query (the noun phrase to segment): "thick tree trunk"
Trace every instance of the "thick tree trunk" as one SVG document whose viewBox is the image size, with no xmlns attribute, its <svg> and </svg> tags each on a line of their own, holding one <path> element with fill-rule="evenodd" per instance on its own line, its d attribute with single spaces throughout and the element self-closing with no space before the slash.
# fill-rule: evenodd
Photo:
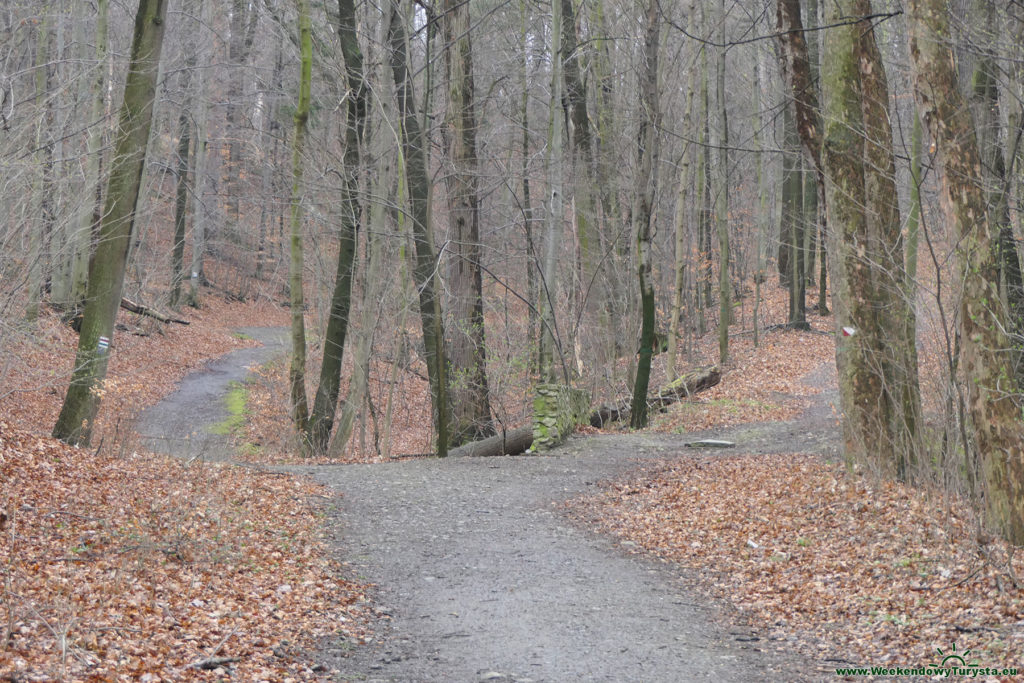
<svg viewBox="0 0 1024 683">
<path fill-rule="evenodd" d="M 1017 383 L 1006 362 L 1010 343 L 1004 331 L 1010 327 L 1006 312 L 999 306 L 997 232 L 989 219 L 985 194 L 978 181 L 981 158 L 975 136 L 975 125 L 958 86 L 955 59 L 949 46 L 950 22 L 945 0 L 910 0 L 907 17 L 910 31 L 910 48 L 919 112 L 932 137 L 943 171 L 941 184 L 945 210 L 954 232 L 962 278 L 962 295 L 959 315 L 962 363 L 967 378 L 966 401 L 984 481 L 988 523 L 1013 545 L 1024 545 L 1024 431 Z"/>
<path fill-rule="evenodd" d="M 96 253 L 90 266 L 86 304 L 76 357 L 75 368 L 53 435 L 71 444 L 88 445 L 102 392 L 97 391 L 105 377 L 110 354 L 109 341 L 113 334 L 115 317 L 120 303 L 128 250 L 151 125 L 160 53 L 164 35 L 167 0 L 140 0 L 135 22 L 134 34 L 114 156 Z"/>
<path fill-rule="evenodd" d="M 412 226 L 416 254 L 413 278 L 418 289 L 423 336 L 437 442 L 437 455 L 446 456 L 449 441 L 447 397 L 446 360 L 442 312 L 436 286 L 436 260 L 429 220 L 429 179 L 426 166 L 424 136 L 417 116 L 413 89 L 408 67 L 406 30 L 396 1 L 391 4 L 388 35 L 388 47 L 393 77 L 397 93 L 405 173 L 410 199 Z"/>
<path fill-rule="evenodd" d="M 475 102 L 469 4 L 460 0 L 444 0 L 442 22 L 447 70 L 448 96 L 449 159 L 454 167 L 447 186 L 453 240 L 447 250 L 453 253 L 448 273 L 452 293 L 450 305 L 454 323 L 450 330 L 451 396 L 452 402 L 451 445 L 492 435 L 495 431 L 492 422 L 486 368 L 486 350 L 482 287 L 479 196 L 478 191 L 479 163 L 477 157 Z"/>
<path fill-rule="evenodd" d="M 837 246 L 838 303 L 836 325 L 854 330 L 853 334 L 838 335 L 837 351 L 845 444 L 848 459 L 872 464 L 879 472 L 902 479 L 911 477 L 919 449 L 920 398 L 918 392 L 913 310 L 904 295 L 903 257 L 888 112 L 888 87 L 870 23 L 865 20 L 829 31 L 823 79 L 827 111 L 823 160 L 828 182 L 828 204 Z M 869 0 L 844 0 L 831 8 L 829 20 L 838 23 L 845 17 L 870 15 Z"/>
<path fill-rule="evenodd" d="M 1016 336 L 1024 335 L 1024 284 L 1022 280 L 1021 265 L 1010 218 L 1008 181 L 1001 130 L 1000 97 L 997 66 L 992 55 L 984 53 L 977 62 L 973 76 L 971 93 L 977 131 L 983 181 L 987 196 L 988 213 L 993 232 L 997 234 L 999 269 L 1000 300 L 1008 312 L 1011 325 L 1008 332 Z M 994 31 L 994 6 L 987 2 L 978 2 L 976 6 L 977 13 L 984 17 L 986 29 L 990 32 Z M 1013 364 L 1018 382 L 1024 379 L 1024 367 L 1021 352 L 1018 348 L 1013 354 Z"/>
</svg>

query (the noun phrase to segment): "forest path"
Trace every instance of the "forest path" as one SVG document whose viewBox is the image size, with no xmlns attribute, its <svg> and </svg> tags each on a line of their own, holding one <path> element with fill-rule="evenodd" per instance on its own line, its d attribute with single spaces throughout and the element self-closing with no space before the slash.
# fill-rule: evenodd
<svg viewBox="0 0 1024 683">
<path fill-rule="evenodd" d="M 645 433 L 577 438 L 548 455 L 531 457 L 422 459 L 394 463 L 297 468 L 288 470 L 309 473 L 341 494 L 333 527 L 339 553 L 360 580 L 378 584 L 377 603 L 391 618 L 372 644 L 353 648 L 348 643 L 326 642 L 320 657 L 343 673 L 343 680 L 380 681 L 726 681 L 828 680 L 835 676 L 816 663 L 787 654 L 785 643 L 767 641 L 746 630 L 731 628 L 683 569 L 629 552 L 615 540 L 580 528 L 565 517 L 559 503 L 592 490 L 596 482 L 621 475 L 652 459 L 686 457 L 685 442 L 702 435 L 737 440 L 737 448 L 726 453 L 801 452 L 835 453 L 839 441 L 831 406 L 835 390 L 825 390 L 798 421 L 741 426 L 734 429 L 680 436 Z M 827 365 L 807 377 L 807 383 L 834 388 L 834 368 Z"/>
<path fill-rule="evenodd" d="M 800 681 L 832 679 L 817 663 L 786 653 L 786 643 L 769 641 L 746 629 L 729 628 L 718 604 L 705 597 L 696 579 L 677 567 L 631 552 L 616 540 L 581 528 L 566 517 L 559 504 L 593 490 L 596 483 L 628 473 L 646 461 L 687 456 L 686 441 L 711 436 L 735 440 L 738 447 L 725 453 L 814 452 L 830 455 L 838 451 L 838 435 L 831 406 L 835 399 L 834 367 L 827 364 L 806 378 L 806 383 L 827 388 L 798 421 L 749 425 L 706 433 L 678 435 L 639 433 L 575 438 L 549 455 L 528 457 L 423 459 L 377 464 L 279 468 L 312 475 L 340 494 L 330 527 L 339 554 L 360 580 L 376 583 L 375 604 L 391 618 L 377 626 L 376 640 L 363 646 L 327 641 L 317 657 L 342 673 L 342 680 L 369 681 L 538 682 L 555 681 Z M 233 382 L 243 381 L 251 369 L 284 351 L 288 331 L 281 328 L 240 329 L 264 345 L 229 353 L 187 377 L 176 391 L 141 415 L 136 428 L 149 448 L 179 456 L 223 460 L 231 459 L 227 438 L 207 431 L 229 416 L 224 400 Z"/>
<path fill-rule="evenodd" d="M 248 327 L 239 329 L 238 333 L 255 339 L 261 346 L 236 350 L 212 360 L 203 368 L 187 375 L 176 389 L 159 403 L 144 410 L 136 422 L 135 430 L 141 438 L 142 446 L 149 450 L 184 458 L 199 457 L 209 461 L 225 461 L 233 458 L 229 435 L 212 433 L 210 428 L 225 421 L 230 415 L 225 399 L 233 384 L 244 381 L 252 368 L 270 361 L 285 350 L 289 332 L 287 328 L 275 327 Z"/>
</svg>

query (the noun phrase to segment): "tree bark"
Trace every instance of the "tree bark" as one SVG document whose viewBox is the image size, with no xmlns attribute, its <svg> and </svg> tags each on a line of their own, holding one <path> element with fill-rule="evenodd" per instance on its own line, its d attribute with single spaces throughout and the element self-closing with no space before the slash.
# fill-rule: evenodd
<svg viewBox="0 0 1024 683">
<path fill-rule="evenodd" d="M 852 335 L 837 334 L 837 358 L 847 458 L 871 464 L 878 472 L 901 479 L 910 479 L 919 451 L 920 400 L 918 392 L 913 310 L 904 295 L 903 256 L 888 108 L 888 86 L 870 22 L 865 20 L 832 29 L 827 37 L 823 78 L 827 114 L 822 158 L 828 183 L 829 221 L 835 231 L 838 298 L 836 326 L 855 330 Z M 870 0 L 845 0 L 830 6 L 829 22 L 838 23 L 847 17 L 870 15 Z"/>
<path fill-rule="evenodd" d="M 487 360 L 482 288 L 479 196 L 478 191 L 479 163 L 477 156 L 475 99 L 469 5 L 461 0 L 444 0 L 442 20 L 448 88 L 449 159 L 453 167 L 447 186 L 453 240 L 447 250 L 453 252 L 448 274 L 452 293 L 450 305 L 454 323 L 450 331 L 449 360 L 451 364 L 451 443 L 456 446 L 464 442 L 492 435 L 493 431 L 486 367 Z"/>
<path fill-rule="evenodd" d="M 189 188 L 188 183 L 190 161 L 189 157 L 191 142 L 191 95 L 190 90 L 192 70 L 196 65 L 195 45 L 192 39 L 193 33 L 188 31 L 186 65 L 181 74 L 181 85 L 183 105 L 179 114 L 178 127 L 179 139 L 176 158 L 176 186 L 174 232 L 172 246 L 171 269 L 171 306 L 177 308 L 181 301 L 184 276 L 184 257 Z M 185 7 L 185 13 L 191 8 Z"/>
<path fill-rule="evenodd" d="M 658 128 L 660 117 L 660 107 L 658 94 L 659 11 L 658 0 L 650 0 L 647 9 L 644 54 L 644 70 L 641 76 L 640 93 L 641 110 L 638 157 L 639 170 L 636 181 L 634 217 L 637 237 L 639 286 L 641 295 L 642 324 L 638 364 L 631 413 L 631 428 L 638 429 L 646 427 L 648 422 L 647 396 L 652 358 L 655 350 L 655 308 L 651 250 L 652 232 L 652 217 L 656 176 Z"/>
<path fill-rule="evenodd" d="M 396 89 L 401 129 L 403 163 L 409 194 L 413 234 L 416 254 L 413 277 L 418 289 L 421 319 L 437 444 L 438 455 L 446 456 L 449 442 L 448 422 L 446 364 L 442 311 L 436 288 L 436 260 L 429 218 L 429 179 L 426 166 L 424 136 L 417 117 L 413 87 L 409 75 L 406 31 L 396 2 L 392 2 L 389 21 L 388 46 L 391 68 Z"/>
<path fill-rule="evenodd" d="M 997 232 L 988 217 L 985 194 L 978 181 L 981 158 L 975 136 L 975 124 L 958 86 L 955 59 L 948 43 L 951 25 L 944 0 L 910 0 L 907 15 L 910 32 L 910 50 L 919 112 L 930 133 L 943 171 L 942 192 L 946 216 L 954 230 L 962 279 L 960 315 L 961 360 L 967 378 L 966 401 L 985 486 L 987 522 L 1013 545 L 1024 545 L 1024 431 L 1017 383 L 1006 362 L 1009 341 L 1004 331 L 1010 327 L 1006 312 L 999 306 Z"/>
<path fill-rule="evenodd" d="M 292 147 L 292 177 L 290 223 L 290 257 L 289 282 L 291 321 L 292 354 L 289 372 L 290 395 L 293 421 L 300 437 L 302 450 L 306 453 L 309 449 L 308 432 L 309 413 L 305 382 L 306 346 L 304 312 L 305 306 L 303 288 L 304 260 L 302 192 L 304 164 L 303 157 L 311 96 L 312 42 L 308 0 L 298 0 L 300 43 L 300 74 L 298 99 L 294 114 L 294 125 Z"/>
<path fill-rule="evenodd" d="M 719 47 L 716 81 L 716 94 L 718 114 L 718 125 L 717 166 L 716 173 L 717 185 L 715 213 L 719 252 L 719 363 L 724 366 L 728 363 L 729 353 L 729 330 L 732 314 L 730 278 L 729 274 L 730 254 L 729 226 L 728 222 L 729 202 L 729 158 L 728 154 L 729 134 L 725 86 L 726 61 L 725 34 L 726 13 L 724 0 L 719 0 L 719 43 L 724 47 Z M 656 73 L 653 79 L 656 85 Z"/>
<path fill-rule="evenodd" d="M 824 245 L 827 232 L 827 218 L 826 185 L 822 163 L 822 128 L 818 93 L 814 77 L 814 70 L 801 16 L 800 0 L 778 0 L 776 14 L 783 73 L 794 101 L 797 127 L 801 142 L 814 170 L 817 184 L 819 237 L 819 242 Z M 825 311 L 825 258 L 820 258 L 821 273 L 819 297 L 819 308 Z"/>
<path fill-rule="evenodd" d="M 336 30 L 344 59 L 348 93 L 345 121 L 344 177 L 341 202 L 341 224 L 339 228 L 339 251 L 329 316 L 324 342 L 323 360 L 318 387 L 309 423 L 309 440 L 314 451 L 324 454 L 327 450 L 335 418 L 340 390 L 342 363 L 351 306 L 351 289 L 361 208 L 358 198 L 361 163 L 361 149 L 366 118 L 367 94 L 363 72 L 363 60 L 357 37 L 355 11 L 353 0 L 338 0 L 339 10 Z"/>
<path fill-rule="evenodd" d="M 140 0 L 136 18 L 128 71 L 104 213 L 99 230 L 99 243 L 89 271 L 86 305 L 73 374 L 53 435 L 71 444 L 88 445 L 102 394 L 100 386 L 105 378 L 110 353 L 108 346 L 100 343 L 103 336 L 109 341 L 113 334 L 115 317 L 120 303 L 127 256 L 150 132 L 160 53 L 164 35 L 167 0 Z"/>
</svg>

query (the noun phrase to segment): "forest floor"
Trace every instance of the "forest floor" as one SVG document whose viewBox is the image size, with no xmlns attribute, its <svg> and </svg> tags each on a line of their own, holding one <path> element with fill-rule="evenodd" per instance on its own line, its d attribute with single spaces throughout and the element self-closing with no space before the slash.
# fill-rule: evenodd
<svg viewBox="0 0 1024 683">
<path fill-rule="evenodd" d="M 323 504 L 332 494 L 309 480 L 219 462 L 235 454 L 222 434 L 203 434 L 198 425 L 212 423 L 224 434 L 234 418 L 223 402 L 230 383 L 275 351 L 236 331 L 254 323 L 287 326 L 287 311 L 275 305 L 227 303 L 211 295 L 200 310 L 183 309 L 190 326 L 167 326 L 121 313 L 99 418 L 91 449 L 72 448 L 47 436 L 58 411 L 74 356 L 75 334 L 49 314 L 32 326 L 4 328 L 0 361 L 0 681 L 129 681 L 224 680 L 227 675 L 243 681 L 323 680 L 327 675 L 303 651 L 325 634 L 363 643 L 374 618 L 362 587 L 335 559 L 325 537 Z M 199 393 L 187 413 L 168 413 L 153 408 L 183 380 Z M 143 437 L 131 430 L 141 412 Z M 155 452 L 168 449 L 182 459 Z"/>
<path fill-rule="evenodd" d="M 926 666 L 953 654 L 981 668 L 1024 664 L 1024 609 L 1018 579 L 1024 567 L 1004 546 L 981 533 L 966 504 L 937 493 L 910 489 L 840 465 L 831 320 L 815 318 L 816 333 L 771 332 L 756 347 L 740 338 L 720 385 L 655 417 L 650 431 L 582 434 L 549 455 L 486 459 L 417 459 L 289 468 L 319 481 L 214 460 L 282 461 L 270 447 L 275 348 L 233 331 L 251 324 L 285 325 L 282 309 L 210 303 L 186 328 L 160 329 L 125 319 L 130 329 L 150 336 L 119 335 L 95 452 L 68 448 L 44 436 L 56 414 L 72 336 L 52 320 L 41 323 L 44 332 L 4 350 L 0 394 L 0 545 L 4 559 L 0 675 L 16 680 L 215 680 L 231 674 L 236 680 L 666 680 L 704 677 L 719 680 L 834 680 L 836 667 Z M 239 349 L 195 374 L 186 412 L 145 411 L 136 438 L 124 429 L 203 361 Z M 735 449 L 712 452 L 686 448 L 685 443 L 707 435 L 736 441 Z M 236 379 L 248 369 L 257 373 L 240 400 Z M 171 449 L 183 459 L 155 455 L 143 447 Z M 200 435 L 199 419 L 219 433 Z"/>
</svg>

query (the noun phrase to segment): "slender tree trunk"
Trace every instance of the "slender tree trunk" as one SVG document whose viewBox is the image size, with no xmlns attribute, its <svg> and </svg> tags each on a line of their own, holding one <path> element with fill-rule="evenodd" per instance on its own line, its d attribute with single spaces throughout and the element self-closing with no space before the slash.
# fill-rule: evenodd
<svg viewBox="0 0 1024 683">
<path fill-rule="evenodd" d="M 827 221 L 826 186 L 822 163 L 822 128 L 818 95 L 814 77 L 815 67 L 811 62 L 811 55 L 801 17 L 800 0 L 777 0 L 777 24 L 783 72 L 794 101 L 797 127 L 801 142 L 814 170 L 817 182 L 819 239 L 819 244 L 825 245 Z M 819 310 L 823 315 L 828 312 L 825 304 L 826 264 L 824 252 L 819 260 L 820 268 Z M 809 20 L 816 23 L 816 17 Z"/>
<path fill-rule="evenodd" d="M 634 219 L 636 223 L 638 267 L 642 320 L 638 367 L 633 392 L 630 423 L 633 429 L 645 428 L 648 423 L 647 391 L 649 386 L 651 362 L 656 343 L 655 330 L 655 303 L 651 248 L 652 232 L 652 216 L 656 183 L 657 147 L 660 110 L 658 87 L 658 61 L 660 26 L 658 0 L 649 0 L 646 15 L 644 55 L 644 70 L 641 75 L 640 102 L 641 107 L 637 174 Z"/>
<path fill-rule="evenodd" d="M 707 47 L 701 46 L 701 80 L 700 89 L 701 111 L 701 129 L 697 165 L 697 177 L 699 198 L 698 219 L 698 244 L 699 260 L 697 285 L 695 294 L 697 313 L 697 335 L 702 336 L 705 332 L 705 309 L 711 305 L 712 271 L 711 238 L 711 182 L 708 145 L 710 141 L 709 120 L 711 115 L 709 103 Z M 701 15 L 703 24 L 704 13 L 702 8 Z"/>
<path fill-rule="evenodd" d="M 791 318 L 794 307 L 793 275 L 794 235 L 797 231 L 796 224 L 802 217 L 802 194 L 801 168 L 799 156 L 799 135 L 796 129 L 792 105 L 787 102 L 783 111 L 783 136 L 785 152 L 782 161 L 782 203 L 778 236 L 778 247 L 777 264 L 780 277 L 780 283 L 788 289 L 790 295 L 789 318 Z"/>
<path fill-rule="evenodd" d="M 116 314 L 119 307 L 128 251 L 152 118 L 159 59 L 164 34 L 167 0 L 140 0 L 136 19 L 128 71 L 104 213 L 99 230 L 99 241 L 89 269 L 87 297 L 73 375 L 53 435 L 71 444 L 88 445 L 102 393 L 100 386 L 105 378 Z"/>
<path fill-rule="evenodd" d="M 227 91 L 226 123 L 228 140 L 228 147 L 225 168 L 224 184 L 226 196 L 226 233 L 229 239 L 241 243 L 243 239 L 238 227 L 241 210 L 241 170 L 243 162 L 242 147 L 242 100 L 246 75 L 244 69 L 251 51 L 258 18 L 257 10 L 258 4 L 243 0 L 232 0 L 228 60 L 233 72 L 229 75 Z"/>
<path fill-rule="evenodd" d="M 569 378 L 556 334 L 555 307 L 558 289 L 557 251 L 561 244 L 564 206 L 563 199 L 563 127 L 561 112 L 563 79 L 562 75 L 563 53 L 561 42 L 562 32 L 562 2 L 555 0 L 552 5 L 551 56 L 551 91 L 549 103 L 549 118 L 547 164 L 549 180 L 549 205 L 547 227 L 544 239 L 544 253 L 542 265 L 541 322 L 541 339 L 539 376 L 543 382 L 556 382 L 557 375 L 554 364 L 556 348 L 563 367 L 564 380 L 568 384 Z"/>
<path fill-rule="evenodd" d="M 687 255 L 686 244 L 688 208 L 687 198 L 691 180 L 690 156 L 692 151 L 687 144 L 681 154 L 674 224 L 674 285 L 669 327 L 666 366 L 667 377 L 671 381 L 677 378 L 676 365 L 678 350 L 678 341 L 680 321 L 683 313 Z M 692 114 L 695 72 L 691 70 L 688 78 L 683 117 L 683 131 L 689 131 L 692 125 Z M 691 2 L 689 27 L 693 29 L 696 13 Z"/>
<path fill-rule="evenodd" d="M 206 240 L 208 208 L 206 198 L 209 181 L 207 171 L 207 164 L 210 152 L 208 148 L 208 120 L 209 104 L 207 100 L 207 80 L 204 69 L 199 69 L 197 75 L 197 98 L 194 151 L 192 157 L 194 161 L 192 211 L 193 218 L 192 235 L 191 264 L 189 279 L 188 305 L 196 308 L 200 306 L 199 286 L 204 282 L 203 261 L 206 249 Z M 198 0 L 197 12 L 200 18 L 199 23 L 208 26 L 211 3 L 207 0 Z M 208 50 L 204 45 L 196 59 L 205 59 L 208 54 Z"/>
<path fill-rule="evenodd" d="M 180 305 L 184 272 L 184 253 L 186 233 L 186 224 L 188 201 L 188 183 L 190 136 L 190 122 L 187 108 L 183 108 L 179 118 L 178 127 L 179 139 L 177 150 L 175 216 L 171 264 L 172 268 L 171 295 L 171 304 L 175 309 Z"/>
<path fill-rule="evenodd" d="M 416 253 L 413 277 L 418 289 L 423 338 L 430 386 L 438 456 L 446 456 L 449 443 L 447 397 L 446 361 L 442 312 L 436 285 L 436 260 L 429 217 L 429 177 L 426 169 L 424 136 L 417 116 L 414 93 L 408 67 L 406 30 L 401 18 L 397 2 L 392 2 L 389 21 L 388 46 L 390 61 L 397 94 L 402 143 L 402 163 L 409 193 L 413 234 Z"/>
<path fill-rule="evenodd" d="M 528 312 L 528 336 L 527 343 L 530 349 L 530 362 L 531 374 L 539 367 L 540 323 L 537 306 L 540 302 L 537 272 L 540 261 L 539 254 L 534 237 L 534 213 L 532 205 L 529 167 L 530 151 L 529 104 L 529 63 L 530 59 L 529 46 L 527 4 L 525 0 L 521 0 L 523 59 L 521 110 L 521 148 L 523 211 L 523 223 L 527 254 L 526 265 Z"/>
<path fill-rule="evenodd" d="M 179 308 L 182 297 L 182 287 L 184 279 L 184 257 L 189 190 L 188 180 L 190 164 L 192 95 L 191 94 L 191 75 L 196 63 L 196 46 L 193 32 L 188 31 L 186 41 L 186 63 L 180 79 L 183 103 L 178 122 L 178 133 L 179 137 L 176 159 L 176 188 L 174 234 L 172 248 L 171 269 L 172 273 L 171 286 L 171 305 L 175 308 Z M 186 16 L 195 12 L 195 3 L 188 2 L 183 6 L 183 12 Z"/>
<path fill-rule="evenodd" d="M 324 354 L 319 383 L 310 420 L 309 439 L 315 452 L 326 453 L 335 417 L 340 389 L 342 362 L 351 305 L 351 288 L 361 207 L 358 199 L 362 144 L 366 118 L 367 96 L 363 72 L 363 60 L 357 37 L 355 11 L 353 0 L 339 0 L 339 11 L 336 29 L 345 61 L 346 79 L 348 89 L 345 126 L 344 180 L 342 190 L 340 237 L 336 274 L 324 344 Z"/>
<path fill-rule="evenodd" d="M 94 58 L 94 74 L 90 80 L 90 103 L 84 177 L 86 193 L 81 203 L 79 213 L 69 236 L 69 257 L 71 261 L 70 288 L 64 303 L 70 308 L 78 307 L 85 302 L 88 267 L 93 235 L 98 224 L 102 191 L 100 176 L 103 137 L 105 128 L 104 103 L 104 93 L 106 81 L 106 66 L 109 0 L 97 0 Z M 88 201 L 89 196 L 95 196 L 95 202 Z"/>
<path fill-rule="evenodd" d="M 29 295 L 25 316 L 29 322 L 34 322 L 38 317 L 44 290 L 44 282 L 48 257 L 47 239 L 53 225 L 52 187 L 52 136 L 49 129 L 52 124 L 51 99 L 49 95 L 51 28 L 45 14 L 38 27 L 35 60 L 35 100 L 38 118 L 34 143 L 34 160 L 39 173 L 33 183 L 33 200 L 38 204 L 39 227 L 32 234 L 28 282 Z"/>
<path fill-rule="evenodd" d="M 910 48 L 919 112 L 933 140 L 942 170 L 942 193 L 945 199 L 944 208 L 953 228 L 962 279 L 960 314 L 961 361 L 967 378 L 967 401 L 975 444 L 984 482 L 988 523 L 1013 545 L 1024 545 L 1024 432 L 1017 383 L 1006 363 L 1009 341 L 1004 331 L 1010 327 L 1005 311 L 998 304 L 998 232 L 988 218 L 985 193 L 977 182 L 982 160 L 975 137 L 975 124 L 957 84 L 956 62 L 947 40 L 950 35 L 950 20 L 944 0 L 910 0 L 907 15 L 910 32 Z"/>
<path fill-rule="evenodd" d="M 723 367 L 727 364 L 729 355 L 729 336 L 728 332 L 732 317 L 731 290 L 729 273 L 730 249 L 728 217 L 729 207 L 729 159 L 728 155 L 729 135 L 725 88 L 726 56 L 725 47 L 719 47 L 716 80 L 716 96 L 718 108 L 718 132 L 719 142 L 717 156 L 718 166 L 716 176 L 718 180 L 715 209 L 717 233 L 719 246 L 719 363 Z M 719 43 L 724 46 L 726 14 L 724 0 L 720 0 L 718 17 L 719 23 Z"/>
<path fill-rule="evenodd" d="M 294 115 L 290 228 L 290 258 L 289 281 L 291 320 L 292 354 L 289 373 L 290 396 L 294 424 L 302 442 L 301 446 L 305 453 L 309 449 L 308 432 L 309 409 L 305 383 L 306 345 L 304 318 L 305 306 L 303 288 L 304 260 L 303 234 L 302 184 L 304 167 L 303 157 L 311 97 L 312 42 L 308 0 L 298 0 L 300 43 L 300 74 L 298 99 Z"/>
</svg>

